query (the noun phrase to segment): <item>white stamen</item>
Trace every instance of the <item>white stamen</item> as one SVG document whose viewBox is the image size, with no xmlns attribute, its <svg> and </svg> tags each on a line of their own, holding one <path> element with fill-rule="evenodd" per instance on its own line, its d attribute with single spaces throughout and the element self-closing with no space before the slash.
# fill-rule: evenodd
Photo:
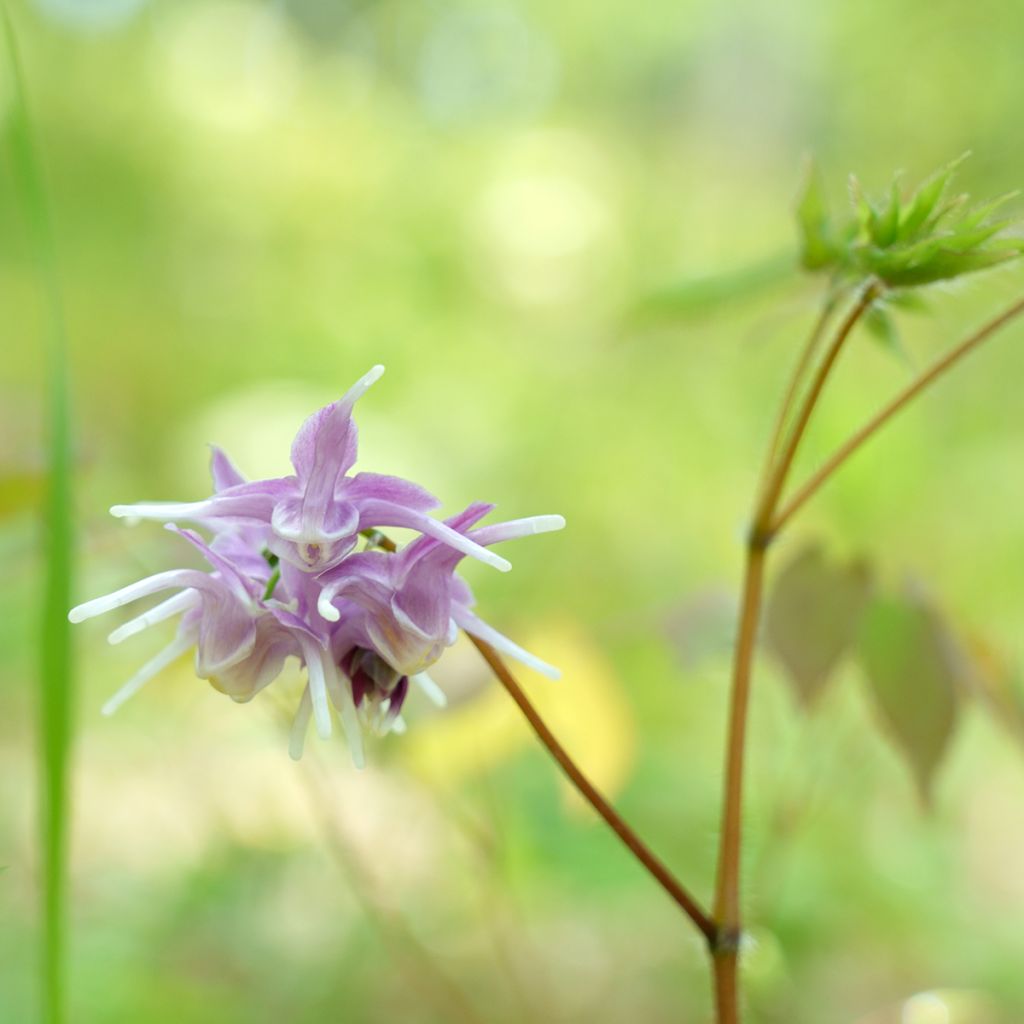
<svg viewBox="0 0 1024 1024">
<path fill-rule="evenodd" d="M 312 701 L 308 684 L 304 689 L 291 729 L 289 745 L 289 755 L 295 761 L 301 760 L 304 750 L 305 741 L 312 712 Z"/>
<path fill-rule="evenodd" d="M 385 371 L 385 367 L 381 364 L 377 364 L 353 385 L 343 397 L 342 401 L 344 404 L 353 405 L 362 397 L 371 386 L 382 377 Z"/>
<path fill-rule="evenodd" d="M 560 670 L 548 664 L 518 645 L 471 613 L 463 609 L 457 609 L 455 617 L 461 627 L 467 632 L 478 636 L 500 652 L 514 658 L 528 667 L 553 680 L 558 680 L 561 676 Z"/>
<path fill-rule="evenodd" d="M 318 597 L 317 608 L 320 615 L 326 620 L 332 622 L 337 622 L 340 618 L 340 613 L 331 602 L 337 591 L 326 585 Z"/>
<path fill-rule="evenodd" d="M 210 501 L 202 501 L 193 503 L 159 502 L 141 503 L 130 505 L 115 505 L 110 508 L 110 515 L 119 518 L 152 519 L 194 519 L 210 509 Z"/>
<path fill-rule="evenodd" d="M 414 515 L 414 527 L 424 533 L 461 552 L 467 556 L 472 557 L 505 573 L 511 569 L 511 562 L 489 551 L 462 534 L 426 515 Z"/>
<path fill-rule="evenodd" d="M 195 637 L 189 634 L 179 636 L 170 644 L 139 669 L 102 707 L 102 714 L 110 716 L 128 699 L 140 690 L 141 687 L 195 644 Z"/>
<path fill-rule="evenodd" d="M 198 577 L 205 575 L 195 571 L 178 569 L 168 571 L 154 575 L 109 594 L 78 605 L 68 613 L 68 619 L 73 623 L 78 623 L 128 604 L 138 599 L 163 590 L 192 585 Z"/>
<path fill-rule="evenodd" d="M 199 593 L 190 587 L 146 612 L 126 622 L 109 634 L 108 639 L 109 644 L 119 644 L 126 639 L 143 631 L 150 626 L 165 620 L 194 605 L 199 600 Z"/>
<path fill-rule="evenodd" d="M 398 715 L 392 722 L 390 731 L 398 735 L 404 735 L 407 731 L 407 724 L 402 715 Z"/>
<path fill-rule="evenodd" d="M 330 657 L 325 658 L 324 653 L 315 642 L 304 636 L 300 640 L 307 669 L 308 681 L 317 733 L 323 739 L 328 739 L 332 732 L 325 677 L 325 669 Z"/>
<path fill-rule="evenodd" d="M 446 646 L 452 646 L 457 641 L 459 629 L 458 625 L 453 618 L 449 618 L 448 629 L 446 637 Z"/>
<path fill-rule="evenodd" d="M 409 677 L 411 682 L 416 683 L 421 689 L 430 701 L 438 707 L 444 707 L 448 704 L 446 695 L 440 687 L 427 672 L 420 672 Z"/>
<path fill-rule="evenodd" d="M 471 536 L 480 544 L 492 544 L 523 537 L 562 530 L 566 525 L 564 516 L 551 514 L 524 518 L 486 526 L 472 532 Z"/>
<path fill-rule="evenodd" d="M 354 766 L 361 771 L 366 766 L 360 723 L 349 681 L 339 677 L 331 660 L 331 670 L 328 679 L 332 700 L 335 706 L 349 745 Z"/>
</svg>

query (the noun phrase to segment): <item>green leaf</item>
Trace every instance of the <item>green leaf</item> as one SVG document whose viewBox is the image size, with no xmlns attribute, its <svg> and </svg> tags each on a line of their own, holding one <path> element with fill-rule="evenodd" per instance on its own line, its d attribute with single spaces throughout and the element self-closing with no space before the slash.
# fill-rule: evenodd
<svg viewBox="0 0 1024 1024">
<path fill-rule="evenodd" d="M 832 239 L 822 177 L 816 163 L 809 159 L 805 171 L 803 184 L 798 200 L 796 210 L 801 247 L 801 265 L 808 270 L 817 270 L 835 264 L 836 252 Z"/>
<path fill-rule="evenodd" d="M 829 564 L 820 546 L 815 544 L 802 549 L 776 577 L 767 603 L 765 615 L 765 643 L 781 664 L 801 704 L 808 709 L 818 700 L 842 657 L 853 644 L 870 589 L 870 573 L 863 563 L 847 565 Z"/>
<path fill-rule="evenodd" d="M 966 663 L 962 652 L 940 615 L 917 595 L 908 593 L 902 596 L 876 598 L 865 613 L 858 643 L 858 656 L 884 728 L 909 763 L 920 794 L 926 805 L 930 800 L 935 773 L 952 739 L 958 716 L 958 689 L 963 683 Z"/>
<path fill-rule="evenodd" d="M 915 192 L 907 205 L 900 224 L 900 233 L 902 237 L 907 238 L 924 226 L 936 214 L 936 210 L 956 170 L 969 154 L 965 153 L 936 172 L 924 181 Z M 941 209 L 935 219 L 948 211 Z"/>
<path fill-rule="evenodd" d="M 71 430 L 66 331 L 48 198 L 36 149 L 13 27 L 5 6 L 0 12 L 4 41 L 0 54 L 6 61 L 0 73 L 8 78 L 9 105 L 6 119 L 0 122 L 15 181 L 17 197 L 28 223 L 45 314 L 49 396 L 48 462 L 43 510 L 44 574 L 40 632 L 39 745 L 41 756 L 41 782 L 38 788 L 42 899 L 41 1018 L 46 1024 L 60 1024 L 65 1018 L 67 848 L 69 813 L 69 778 L 72 731 L 72 656 L 67 611 L 70 606 L 73 563 Z M 30 338 L 19 338 L 15 343 L 33 344 Z"/>
</svg>

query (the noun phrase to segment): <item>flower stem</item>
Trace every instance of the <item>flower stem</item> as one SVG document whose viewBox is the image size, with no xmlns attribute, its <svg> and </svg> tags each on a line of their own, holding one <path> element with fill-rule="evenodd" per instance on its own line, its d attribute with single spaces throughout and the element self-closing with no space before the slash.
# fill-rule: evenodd
<svg viewBox="0 0 1024 1024">
<path fill-rule="evenodd" d="M 747 542 L 739 627 L 734 656 L 727 743 L 721 831 L 714 911 L 715 936 L 710 945 L 713 967 L 717 1024 L 736 1024 L 739 1020 L 738 983 L 738 962 L 741 934 L 740 879 L 742 832 L 743 777 L 753 658 L 759 623 L 767 549 L 775 535 L 772 526 L 780 496 L 815 407 L 846 340 L 878 294 L 878 284 L 872 280 L 865 285 L 856 301 L 839 326 L 813 377 L 780 453 L 776 456 L 777 441 L 770 444 L 762 477 L 764 484 L 756 501 L 755 511 Z M 794 369 L 794 379 L 804 374 L 816 344 L 817 326 L 806 354 Z M 795 379 L 790 384 L 788 396 L 795 395 L 800 383 Z"/>
<path fill-rule="evenodd" d="M 467 634 L 525 717 L 537 736 L 575 787 L 605 821 L 638 860 L 693 922 L 709 943 L 715 942 L 716 930 L 714 923 L 694 898 L 647 846 L 587 778 L 561 745 L 532 704 L 501 657 L 489 644 L 474 636 Z"/>
<path fill-rule="evenodd" d="M 911 402 L 914 398 L 995 333 L 1024 312 L 1024 299 L 1020 299 L 980 328 L 923 372 L 864 425 L 826 461 L 782 508 L 771 523 L 770 533 L 780 530 L 845 462 L 871 438 L 893 417 Z"/>
</svg>

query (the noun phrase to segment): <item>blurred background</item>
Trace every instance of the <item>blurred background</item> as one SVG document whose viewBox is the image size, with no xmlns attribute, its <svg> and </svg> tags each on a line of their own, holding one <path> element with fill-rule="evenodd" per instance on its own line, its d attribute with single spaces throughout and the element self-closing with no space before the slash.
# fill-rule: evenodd
<svg viewBox="0 0 1024 1024">
<path fill-rule="evenodd" d="M 111 503 L 204 496 L 209 442 L 224 445 L 248 475 L 284 472 L 294 428 L 378 361 L 389 371 L 358 407 L 362 468 L 409 475 L 442 497 L 448 513 L 475 499 L 495 500 L 503 517 L 564 512 L 569 528 L 510 549 L 511 575 L 466 566 L 484 616 L 565 671 L 560 684 L 522 677 L 573 753 L 687 884 L 709 899 L 715 859 L 728 662 L 745 514 L 784 379 L 821 298 L 821 283 L 798 275 L 792 207 L 804 154 L 816 153 L 838 207 L 850 170 L 876 191 L 901 167 L 915 180 L 968 149 L 958 184 L 983 196 L 1024 184 L 1024 137 L 1019 130 L 1024 7 L 1010 2 L 673 2 L 570 4 L 478 0 L 23 0 L 11 4 L 54 214 L 71 345 L 80 601 L 182 561 L 180 543 L 153 524 L 130 527 L 106 515 Z M 369 770 L 356 774 L 341 740 L 310 743 L 302 765 L 289 761 L 285 731 L 299 681 L 288 677 L 251 705 L 236 706 L 177 664 L 110 720 L 100 703 L 165 640 L 148 634 L 114 649 L 103 640 L 117 616 L 76 629 L 70 1004 L 74 1022 L 705 1021 L 710 1013 L 704 951 L 672 904 L 570 792 L 473 652 L 455 647 L 434 673 L 453 697 L 447 712 L 411 706 L 409 734 L 372 745 Z M 744 978 L 753 1020 L 781 1024 L 1012 1024 L 1024 1019 L 1024 758 L 1019 736 L 965 705 L 927 813 L 854 665 L 845 664 L 813 715 L 802 713 L 773 659 L 759 659 L 750 739 L 746 906 L 752 934 Z M 1024 419 L 1020 412 L 1024 327 L 995 341 L 894 425 L 799 520 L 777 557 L 816 537 L 841 557 L 866 556 L 886 578 L 920 580 L 947 614 L 1014 666 L 1024 659 Z M 41 570 L 37 500 L 45 458 L 41 303 L 26 230 L 5 153 L 0 172 L 0 551 L 0 1021 L 37 1019 L 36 642 Z M 814 423 L 801 468 L 810 468 L 920 365 L 1022 289 L 1020 270 L 931 293 L 928 314 L 897 314 L 906 352 L 898 359 L 864 335 L 851 347 Z"/>
</svg>

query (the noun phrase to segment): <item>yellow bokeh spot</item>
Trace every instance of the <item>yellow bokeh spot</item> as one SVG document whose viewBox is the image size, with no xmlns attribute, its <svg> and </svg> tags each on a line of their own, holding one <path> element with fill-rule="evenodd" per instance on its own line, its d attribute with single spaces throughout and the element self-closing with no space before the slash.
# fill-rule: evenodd
<svg viewBox="0 0 1024 1024">
<path fill-rule="evenodd" d="M 561 621 L 521 636 L 525 646 L 562 670 L 562 679 L 554 682 L 511 661 L 512 670 L 552 731 L 595 785 L 609 797 L 621 789 L 627 779 L 635 754 L 635 725 L 631 708 L 610 662 L 579 625 Z M 527 722 L 496 680 L 491 679 L 482 693 L 432 719 L 416 723 L 403 742 L 403 756 L 412 769 L 442 786 L 453 786 L 490 770 L 530 744 L 538 743 Z M 485 662 L 464 640 L 446 655 L 482 678 L 491 676 Z M 583 803 L 569 783 L 562 780 L 568 807 L 582 810 Z M 441 666 L 435 676 L 444 684 Z"/>
</svg>

